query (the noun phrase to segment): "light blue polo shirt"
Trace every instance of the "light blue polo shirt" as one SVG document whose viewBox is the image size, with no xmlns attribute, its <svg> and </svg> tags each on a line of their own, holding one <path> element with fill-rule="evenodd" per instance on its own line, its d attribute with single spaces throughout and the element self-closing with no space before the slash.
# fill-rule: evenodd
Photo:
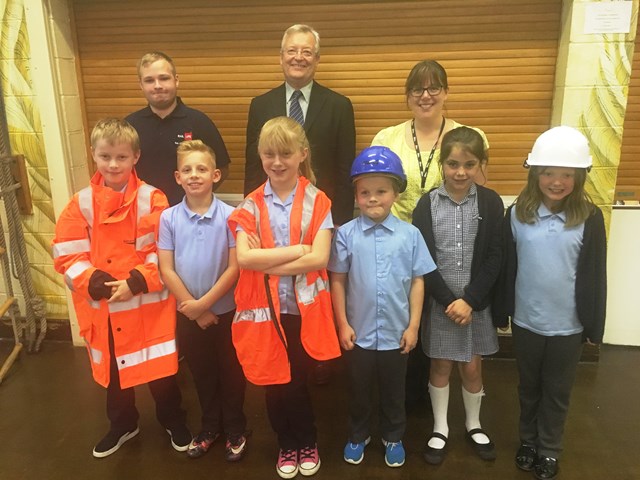
<svg viewBox="0 0 640 480">
<path fill-rule="evenodd" d="M 174 251 L 174 269 L 191 295 L 197 299 L 209 291 L 228 267 L 228 257 L 229 249 L 235 247 L 235 240 L 227 225 L 227 220 L 234 208 L 214 197 L 208 211 L 203 215 L 192 212 L 187 206 L 185 199 L 180 203 L 162 212 L 160 221 L 158 249 Z M 234 296 L 234 287 L 227 292 L 210 309 L 214 314 L 219 315 L 235 309 Z"/>
<path fill-rule="evenodd" d="M 399 219 L 390 213 L 385 220 L 379 224 L 362 215 L 340 227 L 335 234 L 328 268 L 331 272 L 347 273 L 346 309 L 348 321 L 355 331 L 357 346 L 371 350 L 391 350 L 399 348 L 402 335 L 409 325 L 409 296 L 412 279 L 435 270 L 436 266 L 418 229 L 412 225 Z"/>
<path fill-rule="evenodd" d="M 515 291 L 515 311 L 513 322 L 517 325 L 540 335 L 549 336 L 565 336 L 582 332 L 583 328 L 578 318 L 575 299 L 575 288 L 578 259 L 583 242 L 584 223 L 570 229 L 565 228 L 566 216 L 564 212 L 553 213 L 541 202 L 535 224 L 524 224 L 517 220 L 514 207 L 511 211 L 511 228 L 516 246 L 518 261 Z"/>
</svg>

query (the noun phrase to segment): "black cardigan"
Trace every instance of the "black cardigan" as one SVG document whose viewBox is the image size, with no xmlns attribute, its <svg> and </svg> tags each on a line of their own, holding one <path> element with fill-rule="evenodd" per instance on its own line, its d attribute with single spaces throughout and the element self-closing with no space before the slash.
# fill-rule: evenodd
<svg viewBox="0 0 640 480">
<path fill-rule="evenodd" d="M 594 211 L 584 223 L 583 244 L 579 253 L 576 276 L 575 297 L 578 318 L 584 328 L 583 338 L 595 343 L 602 343 L 606 313 L 607 284 L 606 273 L 606 235 L 603 216 L 600 208 L 594 207 Z M 506 248 L 506 253 L 503 266 L 498 285 L 498 293 L 493 304 L 494 321 L 496 325 L 506 327 L 508 323 L 508 317 L 512 317 L 515 311 L 515 286 L 518 260 L 516 247 L 511 228 L 511 216 L 512 204 L 507 211 L 503 226 L 503 235 Z"/>
<path fill-rule="evenodd" d="M 474 250 L 471 268 L 471 281 L 464 289 L 463 299 L 476 311 L 482 310 L 492 303 L 495 283 L 499 275 L 503 256 L 502 237 L 502 228 L 504 209 L 504 205 L 501 198 L 495 191 L 476 184 L 479 219 L 478 229 L 474 245 Z M 422 196 L 413 213 L 413 224 L 421 231 L 432 257 L 436 262 L 436 251 L 431 212 L 430 192 Z M 458 298 L 448 287 L 438 270 L 436 270 L 424 276 L 425 284 L 425 305 L 429 295 L 445 307 Z"/>
</svg>

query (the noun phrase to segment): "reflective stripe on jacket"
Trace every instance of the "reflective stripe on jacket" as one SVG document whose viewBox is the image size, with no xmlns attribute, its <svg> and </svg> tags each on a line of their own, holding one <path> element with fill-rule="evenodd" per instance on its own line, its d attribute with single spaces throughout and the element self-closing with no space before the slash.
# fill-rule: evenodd
<svg viewBox="0 0 640 480">
<path fill-rule="evenodd" d="M 175 336 L 175 300 L 160 280 L 156 247 L 156 236 L 161 212 L 169 205 L 162 191 L 140 181 L 133 172 L 124 193 L 103 186 L 101 173 L 96 173 L 88 187 L 75 194 L 58 219 L 55 238 L 52 243 L 55 269 L 64 275 L 65 282 L 71 291 L 81 335 L 86 341 L 94 378 L 97 383 L 106 387 L 110 380 L 108 335 L 110 321 L 114 339 L 114 347 L 122 389 L 177 373 L 177 356 Z M 93 300 L 89 293 L 89 280 L 96 270 L 104 271 L 119 280 L 126 280 L 135 268 L 145 279 L 147 290 L 124 302 L 107 303 L 106 299 Z"/>
<path fill-rule="evenodd" d="M 281 325 L 278 286 L 279 277 L 252 270 L 241 269 L 235 293 L 237 309 L 232 328 L 233 341 L 240 362 L 248 380 L 257 385 L 284 384 L 290 381 L 290 368 L 286 348 L 287 340 Z M 294 287 L 301 318 L 301 341 L 308 354 L 318 360 L 326 360 L 338 357 L 340 352 L 334 321 L 326 269 L 295 275 Z M 324 219 L 330 210 L 330 199 L 303 177 L 299 177 L 298 186 L 293 201 L 290 222 L 290 243 L 311 245 Z M 263 248 L 275 248 L 267 207 L 264 201 L 264 185 L 248 195 L 230 216 L 229 226 L 234 235 L 239 224 L 247 234 L 258 233 Z"/>
</svg>

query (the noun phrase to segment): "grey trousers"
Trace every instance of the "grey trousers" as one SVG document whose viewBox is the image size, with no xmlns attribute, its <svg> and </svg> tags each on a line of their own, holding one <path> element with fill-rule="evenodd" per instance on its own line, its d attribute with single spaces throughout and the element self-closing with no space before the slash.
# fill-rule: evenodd
<svg viewBox="0 0 640 480">
<path fill-rule="evenodd" d="M 521 442 L 536 447 L 539 455 L 558 459 L 562 450 L 562 439 L 578 362 L 582 351 L 582 334 L 563 336 L 543 336 L 512 324 L 513 339 L 519 377 L 519 384 L 518 388 L 520 407 L 519 433 Z"/>
</svg>

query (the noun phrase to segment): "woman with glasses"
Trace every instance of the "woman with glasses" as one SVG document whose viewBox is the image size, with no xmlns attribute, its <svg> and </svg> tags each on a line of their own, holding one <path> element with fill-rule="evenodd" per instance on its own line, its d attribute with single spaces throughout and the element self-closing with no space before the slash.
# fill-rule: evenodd
<svg viewBox="0 0 640 480">
<path fill-rule="evenodd" d="M 449 89 L 446 70 L 435 60 L 424 60 L 414 65 L 405 82 L 405 92 L 407 105 L 412 113 L 412 118 L 400 124 L 383 129 L 373 138 L 372 145 L 386 146 L 395 152 L 401 159 L 407 178 L 407 187 L 392 207 L 392 213 L 402 220 L 411 222 L 413 210 L 423 194 L 439 186 L 443 182 L 439 166 L 440 150 L 440 143 L 445 133 L 463 125 L 450 118 L 446 118 L 444 112 Z M 409 354 L 406 381 L 406 411 L 410 412 L 419 407 L 428 408 L 430 399 L 427 390 L 430 367 L 429 359 L 423 352 L 420 334 L 417 347 Z M 486 137 L 480 129 L 475 128 L 483 138 L 485 150 L 490 148 Z"/>
<path fill-rule="evenodd" d="M 394 204 L 392 211 L 401 220 L 411 222 L 413 210 L 422 195 L 442 183 L 442 177 L 439 170 L 440 142 L 445 133 L 463 125 L 445 116 L 444 109 L 449 90 L 446 70 L 435 60 L 424 60 L 415 65 L 407 77 L 405 84 L 405 92 L 407 104 L 413 115 L 411 119 L 400 124 L 383 129 L 374 138 L 371 144 L 389 147 L 401 158 L 408 183 L 405 191 Z M 490 147 L 482 130 L 474 128 L 482 135 L 486 150 Z"/>
</svg>

